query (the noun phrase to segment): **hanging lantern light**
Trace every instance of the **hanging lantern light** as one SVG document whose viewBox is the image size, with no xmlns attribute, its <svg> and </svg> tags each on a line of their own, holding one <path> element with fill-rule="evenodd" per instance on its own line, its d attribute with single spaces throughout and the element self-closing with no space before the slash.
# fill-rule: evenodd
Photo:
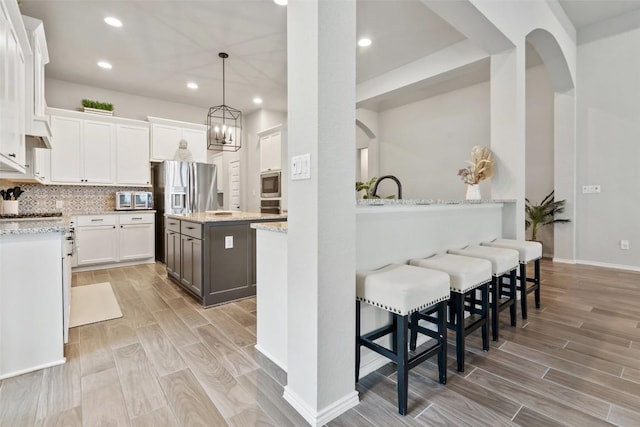
<svg viewBox="0 0 640 427">
<path fill-rule="evenodd" d="M 221 52 L 217 55 L 223 60 L 222 99 L 222 105 L 210 107 L 207 117 L 207 147 L 209 150 L 226 151 L 238 151 L 241 147 L 242 125 L 242 112 L 236 109 L 226 105 L 225 92 L 225 61 L 229 56 L 227 53 Z"/>
</svg>

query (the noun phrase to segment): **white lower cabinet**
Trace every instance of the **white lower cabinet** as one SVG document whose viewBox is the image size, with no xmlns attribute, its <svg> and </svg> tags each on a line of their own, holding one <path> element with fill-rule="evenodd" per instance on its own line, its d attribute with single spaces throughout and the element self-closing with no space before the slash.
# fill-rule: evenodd
<svg viewBox="0 0 640 427">
<path fill-rule="evenodd" d="M 144 212 L 144 213 L 119 213 L 103 215 L 83 215 L 76 217 L 76 245 L 77 267 L 87 266 L 123 263 L 129 263 L 137 261 L 146 262 L 153 259 L 155 250 L 154 233 L 155 219 L 153 213 Z"/>
<path fill-rule="evenodd" d="M 154 218 L 153 214 L 120 214 L 119 245 L 119 261 L 127 261 L 154 257 L 155 246 L 154 245 Z"/>
</svg>

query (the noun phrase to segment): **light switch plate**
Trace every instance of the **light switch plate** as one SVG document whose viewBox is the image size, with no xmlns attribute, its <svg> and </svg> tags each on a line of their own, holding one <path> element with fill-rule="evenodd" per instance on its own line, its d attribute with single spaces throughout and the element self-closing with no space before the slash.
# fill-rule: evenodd
<svg viewBox="0 0 640 427">
<path fill-rule="evenodd" d="M 233 236 L 225 236 L 225 249 L 229 249 L 233 248 Z"/>
<path fill-rule="evenodd" d="M 582 188 L 582 193 L 585 194 L 596 194 L 601 192 L 601 190 L 600 185 L 584 185 Z"/>
<path fill-rule="evenodd" d="M 310 154 L 303 154 L 305 155 L 293 156 L 291 159 L 291 180 L 302 180 L 311 178 Z"/>
</svg>

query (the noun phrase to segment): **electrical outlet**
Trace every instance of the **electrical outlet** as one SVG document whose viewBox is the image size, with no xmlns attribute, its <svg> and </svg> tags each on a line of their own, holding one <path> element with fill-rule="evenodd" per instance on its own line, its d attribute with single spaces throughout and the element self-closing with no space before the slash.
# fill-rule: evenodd
<svg viewBox="0 0 640 427">
<path fill-rule="evenodd" d="M 601 188 L 600 185 L 586 185 L 582 187 L 582 193 L 585 194 L 596 194 L 601 192 Z"/>
<path fill-rule="evenodd" d="M 627 240 L 621 240 L 620 243 L 620 248 L 623 250 L 629 250 L 629 241 Z"/>
</svg>

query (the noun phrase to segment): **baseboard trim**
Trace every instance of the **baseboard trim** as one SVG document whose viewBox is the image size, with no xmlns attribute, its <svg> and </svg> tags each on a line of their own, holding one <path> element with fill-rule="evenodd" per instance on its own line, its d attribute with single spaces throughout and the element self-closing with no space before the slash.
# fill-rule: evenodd
<svg viewBox="0 0 640 427">
<path fill-rule="evenodd" d="M 281 369 L 286 373 L 287 373 L 287 369 L 286 365 L 276 358 L 272 356 L 269 352 L 265 351 L 262 347 L 255 343 L 254 348 L 260 353 L 267 358 Z"/>
<path fill-rule="evenodd" d="M 128 261 L 100 264 L 84 266 L 77 266 L 72 268 L 72 272 L 82 272 L 89 271 L 106 269 L 137 265 L 146 264 L 154 264 L 156 259 L 152 257 L 147 259 Z"/>
<path fill-rule="evenodd" d="M 569 264 L 576 264 L 576 261 L 571 259 L 566 259 L 553 257 L 552 260 L 553 262 Z"/>
<path fill-rule="evenodd" d="M 358 391 L 352 391 L 342 398 L 325 407 L 320 411 L 316 411 L 312 408 L 302 399 L 287 385 L 284 388 L 284 399 L 312 426 L 316 427 L 323 426 L 343 413 L 359 404 Z"/>
<path fill-rule="evenodd" d="M 576 260 L 575 263 L 580 264 L 594 266 L 606 268 L 616 269 L 629 271 L 640 272 L 640 267 L 634 266 L 624 265 L 609 263 L 605 263 L 593 261 L 583 260 Z"/>
<path fill-rule="evenodd" d="M 63 357 L 62 359 L 44 364 L 24 369 L 3 374 L 0 374 L 0 380 L 2 380 L 16 376 L 22 375 L 31 372 L 47 368 L 64 364 L 66 362 L 66 358 Z"/>
</svg>

